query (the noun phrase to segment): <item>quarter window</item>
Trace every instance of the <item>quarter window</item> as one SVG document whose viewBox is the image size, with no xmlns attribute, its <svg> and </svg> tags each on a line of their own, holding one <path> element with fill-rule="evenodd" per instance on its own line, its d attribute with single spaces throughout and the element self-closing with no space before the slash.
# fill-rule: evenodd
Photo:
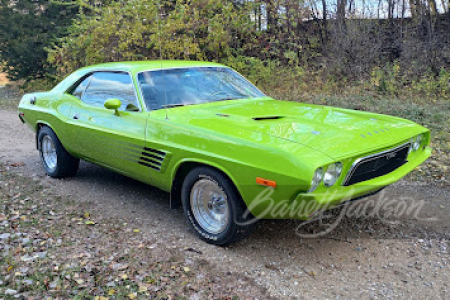
<svg viewBox="0 0 450 300">
<path fill-rule="evenodd" d="M 81 100 L 87 104 L 99 107 L 103 107 L 105 101 L 109 99 L 119 99 L 122 104 L 120 110 L 137 111 L 139 110 L 137 100 L 135 96 L 134 89 L 131 78 L 128 73 L 98 72 L 93 74 L 88 86 Z"/>
</svg>

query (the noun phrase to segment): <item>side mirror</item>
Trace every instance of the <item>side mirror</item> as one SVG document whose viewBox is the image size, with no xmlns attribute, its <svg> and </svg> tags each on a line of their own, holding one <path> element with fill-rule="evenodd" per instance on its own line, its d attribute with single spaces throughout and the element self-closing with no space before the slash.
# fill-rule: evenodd
<svg viewBox="0 0 450 300">
<path fill-rule="evenodd" d="M 115 111 L 115 115 L 119 116 L 120 114 L 118 110 L 121 106 L 121 101 L 118 99 L 109 99 L 104 102 L 104 107 L 108 109 L 114 109 Z"/>
</svg>

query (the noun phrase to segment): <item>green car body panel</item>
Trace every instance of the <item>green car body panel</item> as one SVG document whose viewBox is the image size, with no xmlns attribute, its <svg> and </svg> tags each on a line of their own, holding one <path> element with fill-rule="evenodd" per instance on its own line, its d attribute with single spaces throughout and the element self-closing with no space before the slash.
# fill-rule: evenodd
<svg viewBox="0 0 450 300">
<path fill-rule="evenodd" d="M 373 193 L 403 177 L 427 159 L 431 155 L 429 130 L 413 122 L 395 117 L 365 112 L 285 101 L 275 100 L 269 97 L 219 101 L 200 104 L 147 111 L 137 80 L 138 72 L 168 68 L 207 67 L 225 67 L 216 63 L 168 61 L 109 63 L 80 69 L 69 76 L 49 92 L 26 94 L 18 105 L 21 118 L 36 132 L 42 124 L 51 127 L 67 150 L 74 156 L 103 166 L 166 191 L 171 192 L 178 171 L 187 165 L 196 164 L 211 166 L 225 173 L 235 185 L 252 214 L 260 218 L 282 218 L 306 219 L 320 207 L 339 204 L 343 201 Z M 131 75 L 140 107 L 139 111 L 123 111 L 117 117 L 112 110 L 88 105 L 66 92 L 75 83 L 84 76 L 95 71 L 118 71 L 127 72 Z M 358 159 L 388 150 L 408 143 L 420 133 L 423 138 L 419 149 L 408 154 L 407 162 L 388 174 L 347 186 L 342 185 L 346 175 Z M 329 188 L 322 184 L 312 192 L 308 192 L 316 169 L 340 161 L 343 166 L 342 174 L 334 185 Z M 257 176 L 277 183 L 274 189 L 256 183 Z"/>
</svg>

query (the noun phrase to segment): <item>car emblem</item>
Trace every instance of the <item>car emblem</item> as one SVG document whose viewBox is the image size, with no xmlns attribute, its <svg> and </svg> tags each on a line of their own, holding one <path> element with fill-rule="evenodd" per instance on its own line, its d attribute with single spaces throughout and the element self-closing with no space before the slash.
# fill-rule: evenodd
<svg viewBox="0 0 450 300">
<path fill-rule="evenodd" d="M 390 153 L 386 155 L 386 157 L 388 160 L 394 158 L 395 157 L 397 153 L 393 152 L 394 153 Z"/>
</svg>

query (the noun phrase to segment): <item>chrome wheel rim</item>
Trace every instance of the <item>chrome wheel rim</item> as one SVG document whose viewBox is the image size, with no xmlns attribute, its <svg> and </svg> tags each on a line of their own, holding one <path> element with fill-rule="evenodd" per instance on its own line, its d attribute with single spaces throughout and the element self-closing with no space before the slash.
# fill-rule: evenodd
<svg viewBox="0 0 450 300">
<path fill-rule="evenodd" d="M 206 232 L 213 234 L 218 234 L 224 231 L 228 224 L 229 220 L 229 212 L 227 198 L 225 193 L 216 182 L 208 179 L 202 179 L 197 181 L 192 188 L 190 195 L 190 202 L 192 211 L 197 222 Z"/>
<path fill-rule="evenodd" d="M 46 135 L 42 138 L 42 150 L 41 148 L 42 153 L 42 157 L 44 162 L 48 169 L 52 171 L 56 169 L 57 161 L 57 155 L 55 146 L 53 141 L 50 136 Z"/>
</svg>

